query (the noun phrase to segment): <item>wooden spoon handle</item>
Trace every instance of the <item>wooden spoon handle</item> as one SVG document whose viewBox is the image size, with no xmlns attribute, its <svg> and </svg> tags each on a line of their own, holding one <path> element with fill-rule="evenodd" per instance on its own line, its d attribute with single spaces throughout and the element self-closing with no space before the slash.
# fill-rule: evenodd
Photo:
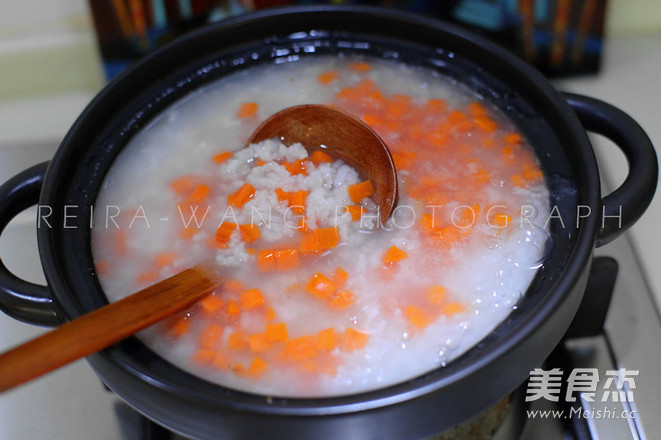
<svg viewBox="0 0 661 440">
<path fill-rule="evenodd" d="M 105 306 L 74 320 L 64 324 L 58 328 L 0 355 L 0 393 L 44 374 L 78 359 L 106 348 L 166 318 L 191 306 L 221 283 L 211 267 L 201 265 L 187 270 L 116 302 Z"/>
</svg>

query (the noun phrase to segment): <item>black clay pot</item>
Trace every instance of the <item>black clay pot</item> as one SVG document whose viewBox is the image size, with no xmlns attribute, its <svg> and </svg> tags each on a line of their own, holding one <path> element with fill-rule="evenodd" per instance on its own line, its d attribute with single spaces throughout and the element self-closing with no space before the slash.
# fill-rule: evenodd
<svg viewBox="0 0 661 440">
<path fill-rule="evenodd" d="M 268 11 L 227 20 L 182 38 L 136 64 L 102 90 L 74 124 L 52 161 L 29 169 L 5 184 L 0 191 L 0 230 L 21 210 L 36 203 L 53 209 L 50 224 L 38 224 L 39 249 L 48 286 L 37 286 L 18 279 L 0 265 L 0 307 L 14 318 L 50 326 L 85 313 L 106 303 L 95 274 L 90 247 L 89 217 L 67 218 L 69 228 L 64 228 L 64 207 L 75 205 L 80 212 L 89 212 L 106 172 L 130 137 L 166 106 L 208 81 L 258 63 L 287 62 L 319 54 L 360 53 L 433 68 L 472 87 L 504 111 L 531 141 L 542 164 L 556 209 L 551 226 L 554 250 L 514 312 L 481 343 L 445 367 L 384 389 L 347 396 L 315 399 L 281 399 L 237 392 L 203 381 L 167 363 L 133 337 L 89 358 L 90 364 L 105 384 L 139 411 L 168 428 L 196 438 L 420 439 L 465 421 L 510 393 L 544 360 L 565 333 L 581 301 L 594 248 L 613 239 L 636 221 L 652 199 L 657 179 L 657 159 L 649 139 L 634 121 L 617 109 L 593 99 L 557 93 L 542 76 L 519 59 L 487 41 L 452 26 L 418 16 L 386 10 L 352 7 L 303 7 Z M 606 135 L 622 149 L 630 163 L 630 175 L 618 190 L 602 199 L 598 171 L 586 129 Z"/>
</svg>

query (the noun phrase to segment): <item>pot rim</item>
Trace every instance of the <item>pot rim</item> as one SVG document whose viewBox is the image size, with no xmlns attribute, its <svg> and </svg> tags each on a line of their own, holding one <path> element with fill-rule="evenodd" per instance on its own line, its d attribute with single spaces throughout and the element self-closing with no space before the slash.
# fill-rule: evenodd
<svg viewBox="0 0 661 440">
<path fill-rule="evenodd" d="M 209 383 L 209 393 L 201 393 L 170 383 L 167 377 L 154 377 L 127 361 L 126 354 L 115 346 L 96 355 L 117 365 L 129 374 L 158 388 L 186 399 L 199 400 L 234 409 L 273 414 L 312 415 L 326 415 L 368 410 L 407 401 L 459 383 L 511 351 L 551 316 L 553 311 L 561 304 L 581 277 L 586 266 L 591 260 L 597 234 L 597 220 L 591 215 L 577 232 L 576 245 L 571 251 L 562 275 L 531 312 L 508 333 L 508 337 L 492 341 L 467 363 L 464 355 L 442 367 L 407 381 L 379 389 L 347 395 L 313 398 L 273 398 L 231 390 L 228 397 L 227 388 Z M 68 159 L 65 152 L 76 145 L 79 130 L 98 116 L 92 114 L 107 101 L 118 87 L 149 71 L 151 64 L 173 50 L 212 33 L 259 24 L 263 21 L 279 17 L 312 13 L 339 14 L 357 14 L 424 27 L 437 32 L 451 33 L 473 46 L 478 46 L 527 77 L 532 87 L 552 104 L 565 125 L 570 131 L 564 135 L 573 137 L 581 146 L 578 152 L 581 172 L 577 177 L 582 183 L 583 190 L 579 195 L 595 213 L 601 205 L 598 174 L 595 157 L 584 129 L 565 100 L 538 71 L 513 54 L 491 42 L 454 25 L 408 12 L 363 6 L 324 6 L 298 6 L 269 9 L 227 19 L 192 32 L 164 46 L 125 70 L 101 90 L 80 115 L 67 133 L 46 174 L 39 204 L 52 205 L 56 198 L 57 183 L 62 177 L 62 170 Z M 78 304 L 72 300 L 76 295 L 60 272 L 58 261 L 62 258 L 58 253 L 53 235 L 46 227 L 37 230 L 41 260 L 56 262 L 43 265 L 46 279 L 68 318 L 72 318 L 82 314 Z"/>
</svg>

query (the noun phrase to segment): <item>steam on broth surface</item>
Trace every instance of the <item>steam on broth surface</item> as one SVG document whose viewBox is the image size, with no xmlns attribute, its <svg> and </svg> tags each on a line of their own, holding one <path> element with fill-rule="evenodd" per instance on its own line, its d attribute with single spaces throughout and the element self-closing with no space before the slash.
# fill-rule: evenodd
<svg viewBox="0 0 661 440">
<path fill-rule="evenodd" d="M 293 63 L 252 67 L 205 86 L 173 105 L 133 138 L 115 162 L 96 201 L 92 248 L 102 288 L 111 302 L 208 258 L 226 268 L 227 283 L 186 313 L 138 335 L 154 351 L 186 371 L 231 388 L 273 396 L 332 396 L 374 389 L 403 381 L 444 365 L 480 341 L 510 313 L 527 288 L 546 255 L 548 194 L 539 165 L 526 141 L 498 110 L 459 84 L 430 71 L 380 60 L 345 57 L 314 57 Z M 353 168 L 320 152 L 310 156 L 301 145 L 286 146 L 276 139 L 245 147 L 246 140 L 263 119 L 288 106 L 313 103 L 334 105 L 360 117 L 379 133 L 393 153 L 399 180 L 399 204 L 392 218 L 381 228 L 376 228 L 377 211 L 370 186 Z"/>
</svg>

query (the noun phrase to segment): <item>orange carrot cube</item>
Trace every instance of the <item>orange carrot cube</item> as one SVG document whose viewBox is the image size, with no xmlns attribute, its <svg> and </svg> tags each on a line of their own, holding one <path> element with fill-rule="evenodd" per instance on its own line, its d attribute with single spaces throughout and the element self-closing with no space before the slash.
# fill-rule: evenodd
<svg viewBox="0 0 661 440">
<path fill-rule="evenodd" d="M 232 350 L 241 350 L 247 347 L 248 343 L 242 331 L 235 331 L 229 335 L 228 343 L 228 347 Z"/>
<path fill-rule="evenodd" d="M 429 325 L 433 320 L 429 313 L 415 306 L 411 305 L 404 310 L 404 315 L 411 325 L 419 329 L 423 329 Z"/>
<path fill-rule="evenodd" d="M 286 162 L 283 164 L 288 171 L 291 175 L 298 175 L 300 174 L 307 175 L 307 171 L 305 161 L 304 159 L 300 159 L 295 162 L 291 164 Z"/>
<path fill-rule="evenodd" d="M 349 275 L 348 274 L 345 270 L 338 266 L 335 270 L 332 279 L 335 284 L 337 288 L 342 288 L 345 284 L 347 280 Z"/>
<path fill-rule="evenodd" d="M 329 298 L 332 293 L 336 291 L 336 287 L 332 280 L 331 280 L 321 273 L 316 273 L 311 279 L 305 288 L 307 292 L 324 300 Z"/>
<path fill-rule="evenodd" d="M 240 301 L 242 309 L 250 309 L 258 306 L 264 303 L 264 298 L 259 289 L 254 288 L 252 289 L 248 289 L 240 293 Z"/>
<path fill-rule="evenodd" d="M 239 293 L 244 290 L 244 285 L 240 281 L 233 279 L 228 279 L 224 284 L 223 286 L 224 290 L 231 292 L 238 293 Z"/>
<path fill-rule="evenodd" d="M 337 339 L 335 330 L 333 328 L 329 328 L 319 331 L 317 334 L 317 343 L 320 349 L 324 350 L 329 351 L 333 350 L 337 345 Z"/>
<path fill-rule="evenodd" d="M 260 238 L 261 234 L 260 230 L 258 225 L 253 224 L 244 224 L 242 225 L 238 225 L 243 239 L 246 243 L 252 244 Z"/>
<path fill-rule="evenodd" d="M 215 294 L 211 294 L 203 298 L 199 303 L 204 310 L 209 313 L 213 313 L 221 309 L 224 305 L 223 299 Z"/>
<path fill-rule="evenodd" d="M 299 267 L 299 263 L 298 252 L 296 249 L 284 249 L 275 252 L 275 259 L 277 268 L 282 271 L 291 270 Z"/>
<path fill-rule="evenodd" d="M 218 228 L 215 236 L 215 240 L 218 246 L 225 248 L 229 246 L 229 242 L 233 233 L 237 226 L 235 223 L 229 222 L 223 222 Z"/>
<path fill-rule="evenodd" d="M 228 204 L 233 207 L 241 208 L 249 201 L 254 197 L 256 191 L 254 187 L 248 183 L 244 183 L 235 193 L 228 195 Z"/>
<path fill-rule="evenodd" d="M 277 268 L 276 258 L 275 251 L 271 250 L 262 250 L 258 252 L 257 262 L 259 270 L 264 271 L 269 271 L 276 270 Z"/>
<path fill-rule="evenodd" d="M 295 361 L 300 361 L 312 358 L 318 353 L 319 347 L 316 342 L 316 337 L 308 335 L 292 339 L 287 340 L 283 353 L 288 360 Z"/>
<path fill-rule="evenodd" d="M 269 306 L 269 307 L 266 314 L 266 319 L 267 321 L 271 321 L 275 320 L 277 316 L 272 306 Z"/>
<path fill-rule="evenodd" d="M 310 155 L 310 159 L 314 165 L 318 166 L 321 163 L 332 163 L 333 159 L 330 155 L 320 150 L 316 150 Z"/>
<path fill-rule="evenodd" d="M 229 159 L 232 155 L 234 153 L 230 152 L 223 152 L 213 156 L 213 158 L 212 158 L 215 163 L 220 164 L 224 162 Z"/>
<path fill-rule="evenodd" d="M 317 81 L 322 84 L 327 85 L 334 81 L 335 80 L 339 77 L 339 72 L 335 70 L 329 70 L 322 73 L 317 77 Z"/>
<path fill-rule="evenodd" d="M 308 191 L 298 191 L 289 194 L 289 204 L 292 209 L 292 212 L 297 215 L 305 214 L 306 204 L 306 199 L 309 193 Z"/>
<path fill-rule="evenodd" d="M 451 316 L 456 314 L 465 312 L 466 310 L 465 306 L 459 302 L 454 302 L 446 304 L 442 309 L 442 312 L 444 315 Z"/>
<path fill-rule="evenodd" d="M 255 357 L 252 361 L 249 367 L 248 366 L 247 374 L 254 379 L 261 377 L 266 371 L 269 365 L 263 360 L 261 358 Z"/>
<path fill-rule="evenodd" d="M 282 322 L 283 323 L 278 323 L 266 324 L 266 329 L 265 333 L 266 337 L 269 341 L 278 342 L 286 341 L 288 338 L 288 332 L 286 323 Z"/>
<path fill-rule="evenodd" d="M 201 365 L 208 365 L 212 364 L 216 354 L 215 350 L 204 349 L 200 349 L 192 356 L 191 360 L 195 363 Z"/>
<path fill-rule="evenodd" d="M 408 254 L 404 251 L 395 246 L 391 246 L 387 251 L 383 259 L 384 263 L 391 265 L 399 261 L 408 257 Z"/>
<path fill-rule="evenodd" d="M 261 352 L 267 351 L 271 346 L 271 342 L 264 333 L 257 333 L 259 334 L 248 335 L 247 339 L 250 350 L 256 353 Z"/>
<path fill-rule="evenodd" d="M 365 211 L 361 206 L 357 205 L 348 205 L 350 206 L 346 206 L 347 212 L 348 211 L 352 218 L 352 221 L 357 221 L 361 219 L 362 215 Z"/>
<path fill-rule="evenodd" d="M 234 299 L 229 299 L 226 311 L 229 315 L 234 316 L 238 315 L 242 312 L 241 311 L 238 304 L 237 303 Z"/>
<path fill-rule="evenodd" d="M 254 116 L 258 110 L 259 106 L 256 102 L 243 102 L 237 111 L 236 116 L 239 118 L 248 118 Z"/>
<path fill-rule="evenodd" d="M 428 301 L 432 304 L 440 304 L 445 301 L 446 295 L 446 291 L 445 287 L 441 286 L 430 286 L 427 291 L 427 297 Z"/>
<path fill-rule="evenodd" d="M 350 351 L 361 349 L 365 347 L 369 339 L 369 334 L 356 330 L 352 328 L 346 328 L 344 335 L 344 346 L 345 350 Z"/>
<path fill-rule="evenodd" d="M 189 227 L 182 229 L 180 233 L 179 232 L 179 237 L 184 240 L 189 240 L 193 238 L 199 231 L 199 229 L 190 227 Z"/>
<path fill-rule="evenodd" d="M 156 254 L 155 261 L 157 266 L 159 267 L 163 267 L 168 266 L 173 264 L 176 259 L 176 254 L 172 253 L 162 253 L 157 255 Z"/>
<path fill-rule="evenodd" d="M 365 198 L 372 196 L 375 192 L 374 186 L 370 180 L 368 180 L 363 182 L 349 186 L 348 189 L 349 195 L 354 204 L 357 204 Z"/>
<path fill-rule="evenodd" d="M 339 231 L 337 227 L 331 227 L 329 228 L 319 228 L 314 230 L 314 234 L 317 241 L 317 245 L 319 249 L 323 250 L 333 248 L 337 246 L 339 241 Z"/>
<path fill-rule="evenodd" d="M 189 193 L 194 189 L 195 181 L 194 177 L 188 176 L 184 176 L 171 182 L 170 185 L 171 189 L 177 194 L 182 195 Z"/>
<path fill-rule="evenodd" d="M 207 196 L 210 190 L 208 186 L 201 184 L 200 183 L 190 195 L 188 199 L 191 203 L 195 204 L 199 204 L 203 202 Z"/>
</svg>

